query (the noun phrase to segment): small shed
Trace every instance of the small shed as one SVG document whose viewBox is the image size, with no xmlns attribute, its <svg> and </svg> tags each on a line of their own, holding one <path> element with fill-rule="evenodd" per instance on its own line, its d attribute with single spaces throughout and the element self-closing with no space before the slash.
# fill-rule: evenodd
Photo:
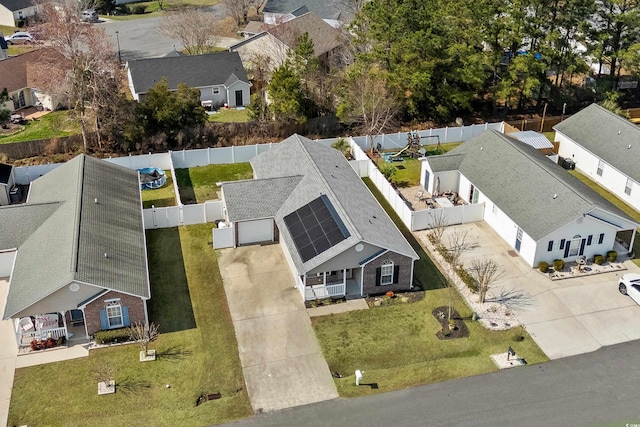
<svg viewBox="0 0 640 427">
<path fill-rule="evenodd" d="M 12 188 L 15 184 L 15 177 L 13 171 L 13 166 L 11 165 L 0 163 L 0 206 L 8 205 L 11 204 L 11 200 L 10 193 Z"/>
<path fill-rule="evenodd" d="M 545 135 L 535 131 L 521 131 L 510 133 L 507 135 L 516 139 L 540 151 L 544 154 L 552 154 L 554 146 Z"/>
</svg>

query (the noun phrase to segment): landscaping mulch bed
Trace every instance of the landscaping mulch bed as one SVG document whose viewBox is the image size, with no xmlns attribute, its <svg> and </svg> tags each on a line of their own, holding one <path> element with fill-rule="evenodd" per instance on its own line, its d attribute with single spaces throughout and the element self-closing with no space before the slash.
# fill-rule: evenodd
<svg viewBox="0 0 640 427">
<path fill-rule="evenodd" d="M 424 291 L 417 291 L 411 292 L 396 293 L 391 297 L 384 295 L 366 297 L 366 301 L 369 307 L 377 307 L 384 306 L 407 303 L 412 303 L 420 301 L 424 298 Z"/>
<path fill-rule="evenodd" d="M 308 310 L 308 308 L 313 308 L 343 303 L 346 302 L 346 298 L 342 297 L 343 298 L 328 298 L 315 300 L 305 301 L 305 306 Z"/>
<path fill-rule="evenodd" d="M 441 329 L 435 334 L 439 339 L 444 340 L 468 337 L 469 335 L 469 331 L 465 323 L 457 311 L 452 308 L 452 313 L 451 317 L 455 326 L 452 331 L 449 327 L 449 323 L 447 315 L 449 308 L 446 306 L 442 306 L 433 310 L 432 313 L 434 317 L 441 325 Z"/>
</svg>

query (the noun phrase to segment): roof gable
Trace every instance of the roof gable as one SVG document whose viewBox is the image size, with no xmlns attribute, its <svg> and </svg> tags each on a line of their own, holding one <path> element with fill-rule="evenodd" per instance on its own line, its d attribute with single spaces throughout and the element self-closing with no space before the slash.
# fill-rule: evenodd
<svg viewBox="0 0 640 427">
<path fill-rule="evenodd" d="M 309 33 L 309 38 L 313 41 L 315 54 L 318 56 L 331 51 L 340 45 L 340 32 L 313 13 L 305 13 L 305 14 L 270 28 L 265 31 L 291 49 L 295 49 L 299 37 L 305 33 Z"/>
<path fill-rule="evenodd" d="M 234 74 L 236 79 L 249 84 L 246 72 L 237 52 L 220 52 L 211 54 L 197 55 L 189 55 L 157 58 L 133 60 L 127 63 L 132 82 L 136 93 L 145 93 L 152 88 L 164 78 L 167 78 L 170 90 L 175 90 L 180 82 L 195 88 L 223 85 Z"/>
<path fill-rule="evenodd" d="M 640 156 L 640 127 L 594 103 L 563 121 L 554 127 L 555 130 L 583 147 L 594 155 L 634 180 L 640 183 L 640 168 L 637 163 Z"/>
<path fill-rule="evenodd" d="M 39 67 L 43 67 L 47 68 L 51 62 L 59 64 L 64 61 L 64 57 L 51 48 L 42 48 L 8 58 L 0 61 L 0 90 L 7 89 L 9 93 L 22 89 L 30 87 L 35 87 L 36 82 L 34 77 Z"/>
<path fill-rule="evenodd" d="M 536 240 L 586 214 L 597 207 L 630 221 L 633 221 L 616 207 L 558 165 L 533 148 L 494 130 L 489 130 L 451 150 L 447 155 L 427 157 L 426 161 L 437 166 L 443 158 L 454 156 L 461 157 L 457 169 L 531 237 Z"/>
</svg>

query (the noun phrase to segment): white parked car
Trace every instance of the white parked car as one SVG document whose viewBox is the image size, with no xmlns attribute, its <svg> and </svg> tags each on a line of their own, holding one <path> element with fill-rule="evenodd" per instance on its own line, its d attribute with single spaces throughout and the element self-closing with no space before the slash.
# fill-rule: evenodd
<svg viewBox="0 0 640 427">
<path fill-rule="evenodd" d="M 34 40 L 31 34 L 27 32 L 16 32 L 6 37 L 5 38 L 7 44 L 25 44 L 34 42 Z"/>
<path fill-rule="evenodd" d="M 627 273 L 622 276 L 619 280 L 619 291 L 621 294 L 630 296 L 636 303 L 640 304 L 640 274 L 634 273 Z"/>
</svg>

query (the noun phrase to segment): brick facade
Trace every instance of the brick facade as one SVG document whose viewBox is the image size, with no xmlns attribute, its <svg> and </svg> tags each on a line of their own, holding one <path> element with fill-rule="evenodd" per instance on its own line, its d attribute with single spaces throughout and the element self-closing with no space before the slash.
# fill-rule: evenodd
<svg viewBox="0 0 640 427">
<path fill-rule="evenodd" d="M 138 297 L 120 293 L 115 291 L 110 291 L 88 304 L 84 310 L 85 323 L 88 335 L 91 336 L 96 332 L 102 329 L 100 315 L 100 311 L 105 309 L 105 300 L 120 298 L 120 303 L 122 307 L 127 307 L 128 309 L 130 323 L 133 324 L 137 322 L 146 323 L 145 312 L 145 306 L 146 302 L 142 299 Z"/>
<path fill-rule="evenodd" d="M 389 291 L 406 291 L 410 289 L 412 284 L 412 269 L 413 259 L 393 252 L 388 252 L 375 259 L 365 266 L 363 274 L 363 292 L 365 296 L 370 295 L 383 294 Z M 376 270 L 386 261 L 392 261 L 395 267 L 399 267 L 398 274 L 398 282 L 390 285 L 381 286 L 376 281 Z"/>
</svg>

